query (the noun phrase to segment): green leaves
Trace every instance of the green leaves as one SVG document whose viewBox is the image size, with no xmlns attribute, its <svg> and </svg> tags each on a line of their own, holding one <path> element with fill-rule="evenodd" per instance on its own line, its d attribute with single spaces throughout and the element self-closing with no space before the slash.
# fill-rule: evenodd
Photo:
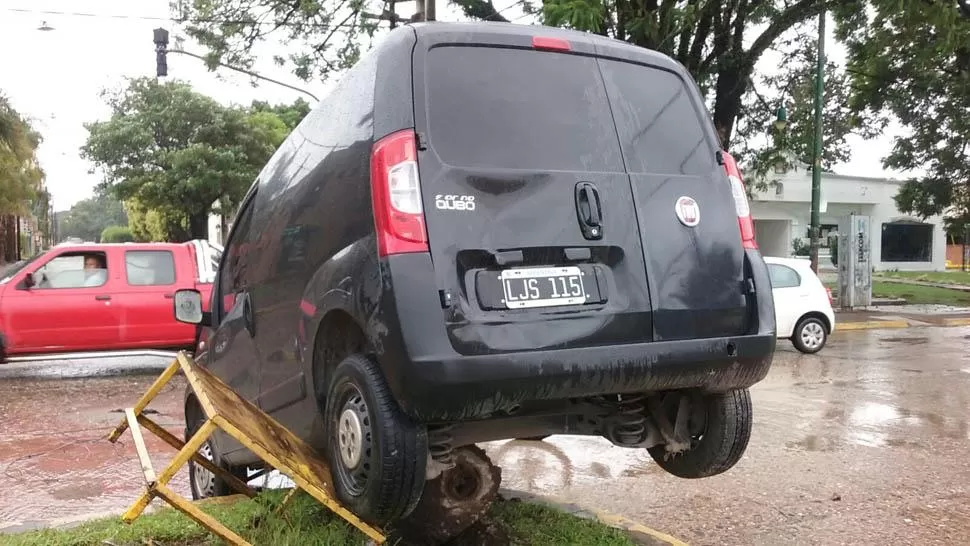
<svg viewBox="0 0 970 546">
<path fill-rule="evenodd" d="M 36 152 L 41 140 L 40 136 L 32 127 L 28 119 L 15 110 L 7 98 L 0 94 L 0 215 L 27 213 L 41 188 L 44 174 L 37 161 Z"/>
<path fill-rule="evenodd" d="M 904 126 L 906 132 L 895 139 L 893 150 L 884 162 L 887 167 L 917 173 L 905 184 L 895 199 L 901 210 L 923 217 L 947 213 L 957 217 L 970 216 L 970 53 L 970 19 L 962 18 L 957 8 L 948 2 L 919 2 L 902 6 L 896 0 L 872 0 L 872 17 L 863 22 L 857 16 L 844 34 L 849 50 L 849 63 L 854 90 L 850 105 L 862 116 L 891 117 Z"/>
<path fill-rule="evenodd" d="M 206 237 L 206 220 L 216 200 L 229 211 L 237 205 L 262 167 L 289 132 L 310 109 L 302 99 L 291 105 L 272 106 L 256 102 L 251 108 L 227 107 L 191 89 L 188 84 L 176 81 L 160 83 L 150 77 L 130 80 L 126 88 L 105 94 L 113 113 L 109 120 L 88 124 L 89 137 L 81 152 L 104 173 L 103 188 L 122 200 L 137 203 L 128 210 L 143 216 L 157 210 L 152 220 L 139 217 L 133 230 L 137 237 L 183 239 L 191 237 Z"/>
</svg>

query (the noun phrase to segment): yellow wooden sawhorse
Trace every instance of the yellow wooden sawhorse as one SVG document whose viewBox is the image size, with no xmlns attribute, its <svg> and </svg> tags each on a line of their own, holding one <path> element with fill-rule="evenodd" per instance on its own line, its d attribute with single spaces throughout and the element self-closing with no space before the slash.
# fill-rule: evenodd
<svg viewBox="0 0 970 546">
<path fill-rule="evenodd" d="M 249 449 L 272 467 L 293 480 L 296 486 L 284 499 L 281 510 L 298 490 L 302 489 L 378 544 L 382 544 L 387 540 L 381 531 L 361 520 L 337 501 L 332 485 L 329 467 L 312 448 L 250 402 L 241 397 L 227 385 L 181 351 L 174 360 L 136 403 L 134 407 L 125 409 L 125 417 L 109 436 L 109 441 L 116 442 L 126 429 L 130 429 L 146 482 L 146 490 L 121 517 L 129 524 L 142 514 L 153 498 L 159 497 L 229 543 L 237 546 L 252 545 L 167 486 L 169 482 L 181 467 L 191 460 L 219 476 L 234 490 L 250 497 L 256 493 L 243 481 L 198 454 L 199 449 L 216 429 L 221 429 Z M 208 419 L 185 443 L 144 415 L 143 411 L 181 368 Z M 143 427 L 179 451 L 173 460 L 156 475 L 142 434 Z"/>
</svg>

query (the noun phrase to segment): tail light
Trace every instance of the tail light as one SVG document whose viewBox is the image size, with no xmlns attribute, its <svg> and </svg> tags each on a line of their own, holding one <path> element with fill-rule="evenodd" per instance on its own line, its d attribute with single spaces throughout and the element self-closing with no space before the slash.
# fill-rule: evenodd
<svg viewBox="0 0 970 546">
<path fill-rule="evenodd" d="M 745 188 L 742 179 L 740 171 L 734 158 L 726 152 L 722 152 L 725 168 L 731 185 L 731 189 L 737 213 L 743 248 L 748 249 L 757 249 L 758 247 L 755 238 L 755 233 L 748 200 Z"/>
<path fill-rule="evenodd" d="M 834 300 L 833 295 L 831 288 L 827 287 L 825 287 L 825 288 L 830 304 L 834 304 Z"/>
<path fill-rule="evenodd" d="M 429 251 L 428 241 L 422 204 L 421 192 L 416 155 L 416 138 L 413 130 L 408 129 L 388 135 L 374 144 L 371 160 L 371 178 L 373 206 L 377 235 L 379 255 L 383 257 L 387 255 Z"/>
</svg>

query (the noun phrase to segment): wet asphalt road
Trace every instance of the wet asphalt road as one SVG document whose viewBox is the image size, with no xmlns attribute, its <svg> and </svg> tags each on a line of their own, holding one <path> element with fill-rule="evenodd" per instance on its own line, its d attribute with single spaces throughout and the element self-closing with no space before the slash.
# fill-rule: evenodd
<svg viewBox="0 0 970 546">
<path fill-rule="evenodd" d="M 915 328 L 900 330 L 839 333 L 819 356 L 800 355 L 782 341 L 770 375 L 753 389 L 755 427 L 747 453 L 735 468 L 718 477 L 686 481 L 664 474 L 644 451 L 616 448 L 597 438 L 558 436 L 542 442 L 496 442 L 485 446 L 496 464 L 503 467 L 503 487 L 532 491 L 594 506 L 625 515 L 694 544 L 881 544 L 886 543 L 965 544 L 970 542 L 970 328 Z M 100 512 L 122 511 L 138 494 L 139 470 L 130 440 L 118 447 L 99 440 L 122 416 L 112 411 L 130 405 L 153 379 L 148 376 L 121 376 L 104 379 L 0 379 L 0 480 L 0 528 L 13 529 Z M 182 432 L 180 405 L 183 383 L 172 384 L 155 405 L 155 419 L 180 436 Z M 158 469 L 173 452 L 148 436 Z M 175 488 L 187 494 L 185 472 L 176 479 Z"/>
</svg>

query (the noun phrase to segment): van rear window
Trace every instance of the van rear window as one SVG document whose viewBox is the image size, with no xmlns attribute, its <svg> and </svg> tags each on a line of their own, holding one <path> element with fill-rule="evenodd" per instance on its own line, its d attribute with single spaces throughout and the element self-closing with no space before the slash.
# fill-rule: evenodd
<svg viewBox="0 0 970 546">
<path fill-rule="evenodd" d="M 602 59 L 601 64 L 628 172 L 673 175 L 690 175 L 709 174 L 715 167 L 715 151 L 702 123 L 706 122 L 692 100 L 685 82 L 677 75 L 668 71 L 627 62 Z"/>
<path fill-rule="evenodd" d="M 432 48 L 427 59 L 426 82 L 427 112 L 431 145 L 442 161 L 453 166 L 591 172 L 625 172 L 604 86 L 595 59 L 576 55 L 520 49 L 458 46 Z"/>
</svg>

